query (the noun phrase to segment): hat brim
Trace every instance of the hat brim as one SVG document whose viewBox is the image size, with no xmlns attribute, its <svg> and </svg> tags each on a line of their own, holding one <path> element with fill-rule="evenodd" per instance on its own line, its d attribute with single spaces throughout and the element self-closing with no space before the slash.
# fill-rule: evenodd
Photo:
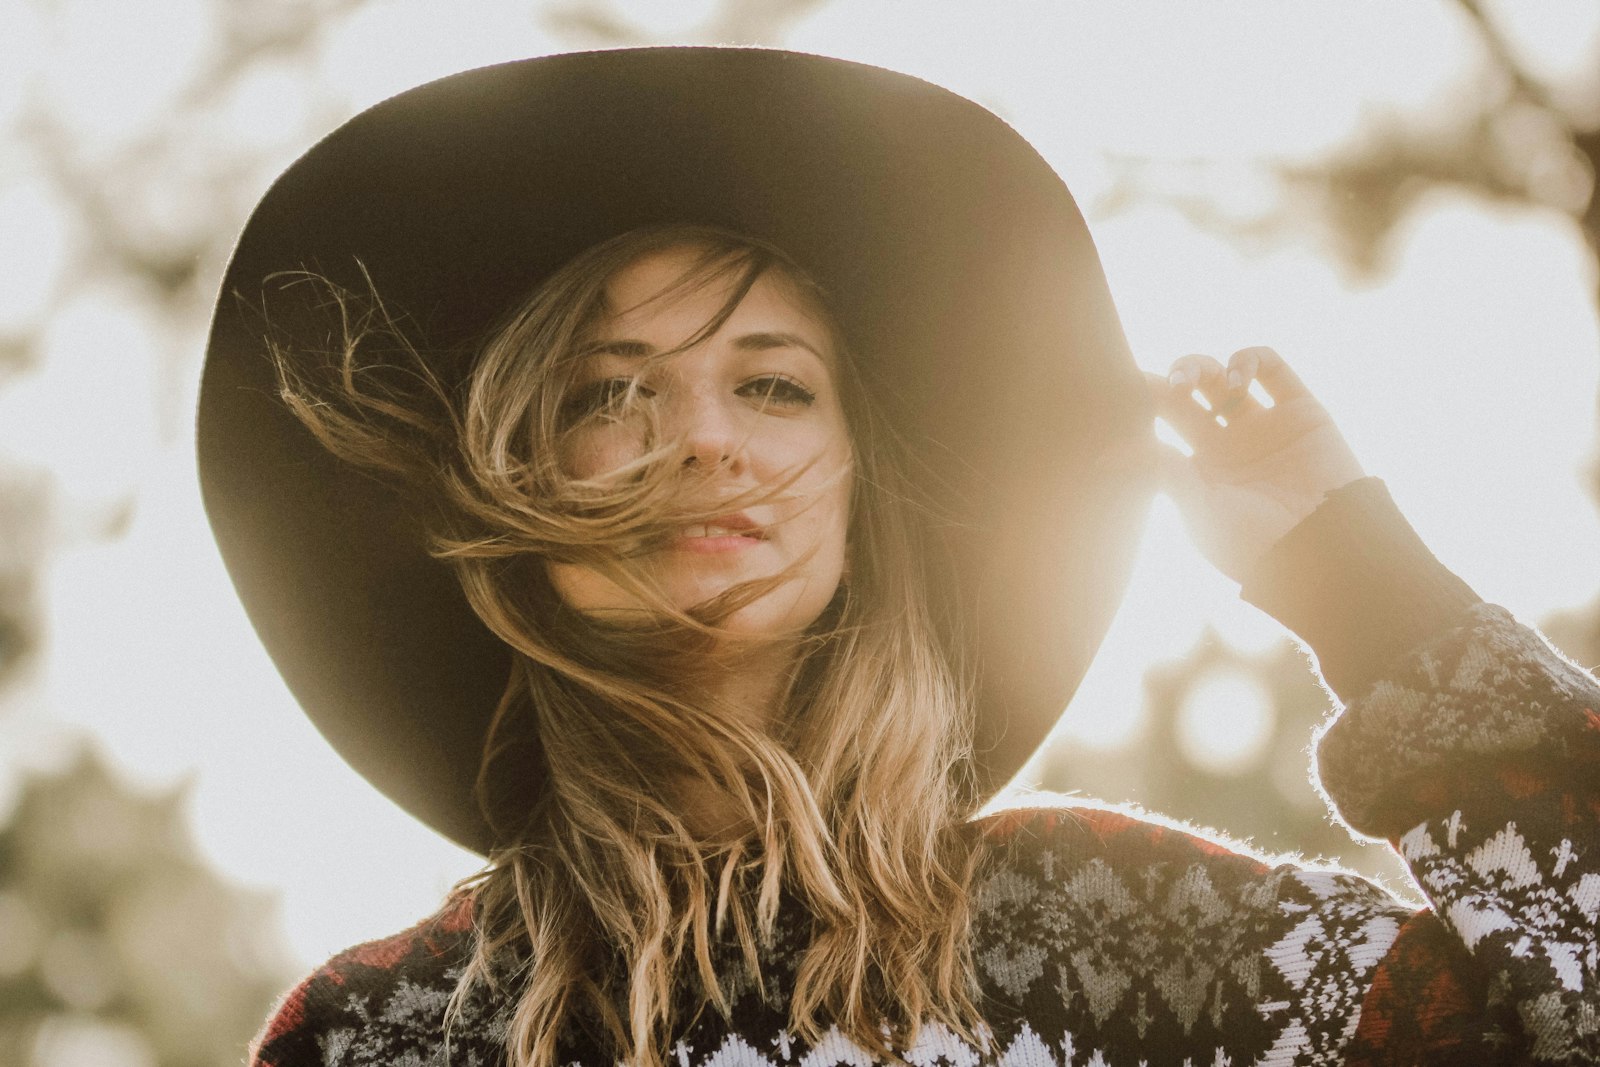
<svg viewBox="0 0 1600 1067">
<path fill-rule="evenodd" d="M 410 90 L 362 112 L 305 153 L 268 190 L 241 234 L 223 281 L 212 324 L 197 420 L 203 498 L 222 554 L 251 622 L 301 706 L 343 758 L 384 793 L 446 837 L 482 853 L 494 843 L 471 795 L 485 730 L 509 671 L 509 651 L 475 618 L 447 569 L 427 556 L 414 513 L 396 494 L 329 456 L 278 400 L 258 314 L 269 275 L 308 268 L 359 292 L 363 268 L 390 308 L 401 309 L 445 361 L 573 254 L 614 235 L 655 222 L 707 223 L 763 237 L 783 248 L 823 285 L 882 408 L 918 457 L 911 475 L 951 519 L 938 531 L 954 564 L 928 592 L 947 610 L 946 645 L 978 665 L 977 769 L 986 794 L 1002 786 L 1034 752 L 1077 690 L 1121 600 L 1154 486 L 1153 471 L 1097 471 L 1095 454 L 1151 433 L 1153 412 L 1117 319 L 1090 236 L 1067 188 L 1025 140 L 989 110 L 929 83 L 866 65 L 776 50 L 693 47 L 602 51 L 537 58 L 465 72 Z"/>
</svg>

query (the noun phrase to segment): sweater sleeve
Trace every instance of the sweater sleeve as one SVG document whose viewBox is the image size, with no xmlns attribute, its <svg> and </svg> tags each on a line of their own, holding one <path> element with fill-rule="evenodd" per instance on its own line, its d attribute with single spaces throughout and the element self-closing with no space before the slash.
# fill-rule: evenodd
<svg viewBox="0 0 1600 1067">
<path fill-rule="evenodd" d="M 1346 705 L 1364 693 L 1391 662 L 1453 622 L 1482 598 L 1434 557 L 1396 507 L 1383 480 L 1369 476 L 1327 493 L 1321 506 L 1274 546 L 1246 578 L 1239 595 L 1299 635 L 1312 648 L 1328 686 Z"/>
<path fill-rule="evenodd" d="M 1242 587 L 1241 597 L 1270 613 L 1309 644 L 1339 705 L 1317 740 L 1317 775 L 1331 807 L 1353 831 L 1396 846 L 1432 906 L 1405 931 L 1377 970 L 1350 1062 L 1389 1062 L 1396 1055 L 1428 1059 L 1430 1020 L 1459 1033 L 1467 1016 L 1477 1015 L 1519 1063 L 1568 1064 L 1600 1063 L 1600 950 L 1597 946 L 1600 874 L 1600 687 L 1595 678 L 1499 605 L 1485 603 L 1432 556 L 1399 512 L 1380 479 L 1366 478 L 1328 494 L 1321 506 L 1267 554 Z M 1441 1002 L 1437 990 L 1445 987 L 1483 991 Z"/>
<path fill-rule="evenodd" d="M 248 1067 L 364 1067 L 381 1064 L 447 1063 L 443 1048 L 445 1010 L 465 962 L 471 925 L 470 900 L 453 904 L 410 929 L 342 951 L 289 990 L 250 1045 Z M 473 1065 L 493 1062 L 505 1034 L 504 1021 L 482 994 L 466 997 L 462 1028 L 453 1043 L 456 1058 L 447 1062 Z"/>
</svg>

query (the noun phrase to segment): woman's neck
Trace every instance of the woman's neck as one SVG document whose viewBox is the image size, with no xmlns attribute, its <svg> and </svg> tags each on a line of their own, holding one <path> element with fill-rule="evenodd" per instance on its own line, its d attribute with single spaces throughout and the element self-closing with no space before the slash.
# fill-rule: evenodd
<svg viewBox="0 0 1600 1067">
<path fill-rule="evenodd" d="M 713 653 L 696 676 L 693 689 L 696 698 L 712 711 L 737 719 L 749 727 L 769 732 L 780 715 L 798 659 L 798 651 L 793 645 L 768 643 L 757 646 L 739 647 Z"/>
<path fill-rule="evenodd" d="M 770 735 L 781 714 L 799 654 L 793 646 L 768 645 L 737 649 L 713 656 L 695 678 L 694 697 L 713 713 L 725 715 L 744 725 Z M 683 816 L 692 831 L 702 839 L 713 840 L 743 833 L 747 828 L 745 817 L 723 793 L 703 780 L 692 779 L 685 782 L 680 791 L 684 806 Z"/>
</svg>

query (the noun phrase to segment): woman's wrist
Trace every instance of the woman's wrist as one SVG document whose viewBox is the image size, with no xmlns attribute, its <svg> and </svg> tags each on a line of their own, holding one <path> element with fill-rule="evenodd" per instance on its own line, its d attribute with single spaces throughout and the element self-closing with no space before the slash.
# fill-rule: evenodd
<svg viewBox="0 0 1600 1067">
<path fill-rule="evenodd" d="M 1327 493 L 1321 505 L 1268 551 L 1243 582 L 1239 595 L 1296 633 L 1316 654 L 1324 679 L 1347 705 L 1376 681 L 1390 663 L 1462 617 L 1464 610 L 1483 599 L 1433 555 L 1394 503 L 1382 478 L 1367 476 Z"/>
</svg>

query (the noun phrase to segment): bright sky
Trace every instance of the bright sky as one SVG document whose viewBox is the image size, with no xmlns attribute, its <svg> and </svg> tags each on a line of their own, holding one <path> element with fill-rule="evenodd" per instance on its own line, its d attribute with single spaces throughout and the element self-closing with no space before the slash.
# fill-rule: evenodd
<svg viewBox="0 0 1600 1067">
<path fill-rule="evenodd" d="M 1460 90 L 1471 42 L 1451 4 L 1195 4 L 832 0 L 794 30 L 789 46 L 919 73 L 998 110 L 1050 159 L 1086 207 L 1137 361 L 1159 372 L 1188 351 L 1226 357 L 1245 344 L 1275 345 L 1328 407 L 1370 473 L 1380 475 L 1433 552 L 1485 596 L 1529 622 L 1600 592 L 1600 521 L 1579 488 L 1580 466 L 1594 451 L 1597 335 L 1593 270 L 1574 231 L 1556 215 L 1492 210 L 1460 196 L 1438 195 L 1406 221 L 1392 271 L 1376 284 L 1352 285 L 1306 241 L 1248 253 L 1157 205 L 1101 216 L 1114 156 L 1216 161 L 1205 180 L 1230 209 L 1246 211 L 1272 194 L 1257 165 L 1263 157 L 1312 159 L 1376 111 L 1424 112 Z M 0 169 L 0 248 L 25 249 L 27 271 L 6 263 L 0 329 L 19 329 L 51 307 L 40 368 L 0 387 L 0 452 L 53 473 L 62 490 L 64 526 L 135 487 L 139 506 L 125 538 L 77 544 L 59 554 L 43 589 L 51 639 L 41 671 L 0 717 L 0 748 L 26 764 L 49 764 L 74 728 L 91 731 L 131 780 L 162 787 L 188 779 L 196 835 L 210 859 L 236 880 L 280 894 L 283 922 L 301 964 L 415 922 L 477 861 L 409 820 L 344 766 L 294 708 L 234 602 L 199 507 L 186 421 L 197 381 L 204 308 L 175 327 L 150 313 L 144 294 L 93 281 L 56 300 L 74 237 L 43 180 L 16 165 Z M 518 4 L 371 4 L 327 32 L 314 67 L 263 60 L 203 134 L 273 149 L 285 164 L 351 109 L 453 69 L 555 49 Z M 209 47 L 208 5 L 192 0 L 147 6 L 66 3 L 56 23 L 14 0 L 0 11 L 19 30 L 0 46 L 0 73 L 25 60 L 58 93 L 85 144 L 107 150 L 169 106 L 182 86 L 170 73 Z M 1123 608 L 1060 731 L 1099 745 L 1135 738 L 1146 665 L 1185 654 L 1206 624 L 1248 649 L 1283 636 L 1188 544 L 1173 505 L 1159 498 Z M 1593 61 L 1598 15 L 1590 2 L 1516 7 L 1514 40 L 1537 70 L 1566 75 Z M 1233 733 L 1220 747 L 1194 738 L 1199 755 L 1225 763 L 1251 744 L 1254 694 L 1224 679 L 1204 690 L 1196 720 Z M 633 0 L 615 6 L 660 33 L 691 36 L 710 4 Z M 184 353 L 182 405 L 158 404 L 169 352 Z M 0 121 L 13 121 L 20 76 L 0 74 Z"/>
</svg>

